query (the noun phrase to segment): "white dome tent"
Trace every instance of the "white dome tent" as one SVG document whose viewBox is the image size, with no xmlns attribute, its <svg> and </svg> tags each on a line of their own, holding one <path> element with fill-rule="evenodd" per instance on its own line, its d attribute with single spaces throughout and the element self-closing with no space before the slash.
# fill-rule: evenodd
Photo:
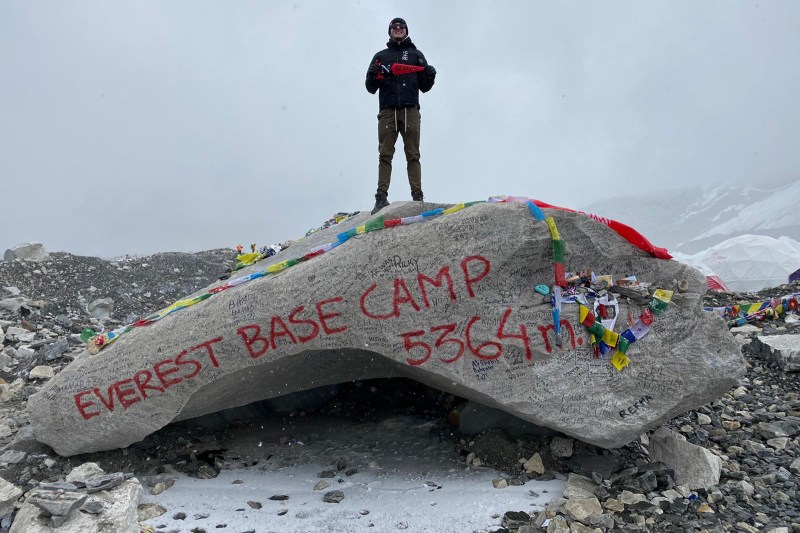
<svg viewBox="0 0 800 533">
<path fill-rule="evenodd" d="M 786 283 L 790 273 L 794 272 L 800 264 L 800 243 L 788 237 L 773 238 L 761 235 L 741 235 L 722 242 L 691 257 L 694 261 L 708 266 L 722 279 L 732 291 L 757 291 Z"/>
<path fill-rule="evenodd" d="M 730 292 L 731 290 L 719 276 L 709 267 L 698 260 L 695 256 L 686 254 L 679 252 L 670 252 L 674 260 L 692 267 L 701 272 L 706 278 L 707 288 L 712 291 Z"/>
</svg>

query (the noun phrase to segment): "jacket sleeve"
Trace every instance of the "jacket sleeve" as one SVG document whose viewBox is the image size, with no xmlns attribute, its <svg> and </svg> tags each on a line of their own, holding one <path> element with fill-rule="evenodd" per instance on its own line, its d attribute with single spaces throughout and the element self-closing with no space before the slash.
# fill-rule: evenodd
<svg viewBox="0 0 800 533">
<path fill-rule="evenodd" d="M 418 79 L 418 85 L 421 92 L 425 93 L 429 91 L 433 86 L 435 82 L 435 73 L 433 76 L 429 76 L 425 71 L 417 73 Z M 423 67 L 428 66 L 427 60 L 422 52 L 418 50 L 418 65 Z"/>
<path fill-rule="evenodd" d="M 374 77 L 370 78 L 369 73 L 367 73 L 365 81 L 366 90 L 371 94 L 375 94 L 379 88 L 381 82 Z M 377 52 L 373 57 L 368 68 L 375 63 L 378 58 Z"/>
</svg>

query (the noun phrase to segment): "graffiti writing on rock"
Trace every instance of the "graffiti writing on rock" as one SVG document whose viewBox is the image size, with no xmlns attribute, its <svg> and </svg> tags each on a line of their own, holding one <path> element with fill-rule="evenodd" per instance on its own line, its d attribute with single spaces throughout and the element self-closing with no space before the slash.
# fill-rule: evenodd
<svg viewBox="0 0 800 533">
<path fill-rule="evenodd" d="M 214 351 L 214 346 L 224 340 L 219 336 L 178 352 L 174 357 L 165 358 L 105 387 L 90 387 L 86 383 L 72 398 L 81 417 L 85 420 L 127 409 L 136 404 L 167 393 L 168 389 L 182 383 L 194 381 L 205 367 L 220 368 L 220 362 Z M 237 328 L 236 333 L 250 359 L 259 359 L 269 352 L 294 345 L 302 345 L 315 340 L 319 347 L 338 347 L 329 337 L 348 331 L 350 327 L 344 307 L 348 303 L 343 296 L 335 296 L 307 305 L 299 305 L 287 314 L 275 314 L 263 323 L 250 323 Z M 456 286 L 449 266 L 442 266 L 435 275 L 417 274 L 410 288 L 404 278 L 395 278 L 387 287 L 374 284 L 361 295 L 359 308 L 365 319 L 373 323 L 395 317 L 408 310 L 418 311 L 431 306 L 430 295 L 443 293 L 453 301 L 457 301 Z M 474 286 L 489 274 L 490 262 L 481 256 L 472 256 L 461 260 L 459 282 L 463 281 L 463 286 L 470 297 L 475 297 Z M 231 298 L 227 308 L 235 318 L 249 318 L 259 303 L 249 295 L 245 294 Z M 399 263 L 400 266 L 416 266 L 416 261 L 412 264 Z M 479 353 L 486 353 L 479 345 Z M 470 350 L 475 348 L 469 343 Z"/>
<path fill-rule="evenodd" d="M 401 256 L 396 254 L 385 259 L 377 270 L 372 273 L 372 277 L 377 277 L 382 272 L 386 272 L 399 270 L 404 271 L 414 271 L 419 272 L 419 256 Z"/>
<path fill-rule="evenodd" d="M 378 283 L 374 283 L 360 296 L 360 309 L 364 316 L 377 320 L 386 320 L 400 316 L 401 312 L 411 310 L 418 313 L 423 307 L 430 308 L 429 291 L 441 288 L 446 285 L 448 295 L 453 302 L 457 301 L 453 277 L 448 265 L 442 267 L 433 278 L 423 273 L 417 274 L 416 279 L 412 282 L 413 292 L 405 278 L 399 277 L 391 281 L 391 297 L 387 293 L 387 288 L 378 289 Z M 462 277 L 465 287 L 470 298 L 475 298 L 475 285 L 486 277 L 490 270 L 490 261 L 480 256 L 471 256 L 462 260 L 460 264 Z M 387 300 L 391 302 L 388 306 Z"/>
<path fill-rule="evenodd" d="M 636 414 L 639 410 L 644 408 L 648 406 L 653 399 L 650 395 L 645 395 L 634 403 L 634 404 L 625 409 L 619 411 L 619 416 L 622 418 Z"/>
<path fill-rule="evenodd" d="M 576 338 L 573 327 L 569 321 L 562 318 L 559 322 L 561 331 L 561 335 L 568 335 L 569 342 L 573 350 L 575 350 L 577 345 L 583 345 L 583 338 Z M 551 332 L 555 335 L 555 328 L 553 324 L 549 324 L 545 326 L 538 326 L 537 328 L 540 332 L 545 345 L 545 350 L 548 354 L 552 352 L 552 346 L 551 346 L 548 333 Z M 556 336 L 556 344 L 561 346 L 560 337 Z"/>
<path fill-rule="evenodd" d="M 130 377 L 118 381 L 108 386 L 105 392 L 97 387 L 80 391 L 74 395 L 74 401 L 82 417 L 87 420 L 100 415 L 104 412 L 112 413 L 119 405 L 125 410 L 134 404 L 148 399 L 158 394 L 164 394 L 167 389 L 180 383 L 195 378 L 204 366 L 201 360 L 203 355 L 208 356 L 208 362 L 214 367 L 219 367 L 219 363 L 213 349 L 213 345 L 223 340 L 221 336 L 181 351 L 177 356 L 156 362 L 152 367 L 140 370 Z"/>
<path fill-rule="evenodd" d="M 486 279 L 492 269 L 491 261 L 479 255 L 465 257 L 454 265 L 424 264 L 422 271 L 417 258 L 395 256 L 384 261 L 383 267 L 403 271 L 395 278 L 377 280 L 355 298 L 336 295 L 302 303 L 293 302 L 286 306 L 287 311 L 264 313 L 268 306 L 251 294 L 234 295 L 226 305 L 237 326 L 227 339 L 224 362 L 215 353 L 224 337 L 218 336 L 185 349 L 178 345 L 164 344 L 152 357 L 157 361 L 144 368 L 131 370 L 131 374 L 108 385 L 93 387 L 87 382 L 80 383 L 73 399 L 80 416 L 87 420 L 124 411 L 137 404 L 168 394 L 170 389 L 180 384 L 199 383 L 198 376 L 207 381 L 232 367 L 239 368 L 248 361 L 265 362 L 293 347 L 311 344 L 316 349 L 339 349 L 343 342 L 336 337 L 354 329 L 364 334 L 367 345 L 374 342 L 394 353 L 404 353 L 406 363 L 415 367 L 432 361 L 447 364 L 469 359 L 476 380 L 484 380 L 499 367 L 496 362 L 503 356 L 506 370 L 513 370 L 513 377 L 525 372 L 533 357 L 533 344 L 542 342 L 547 353 L 552 351 L 550 333 L 554 331 L 553 325 L 535 326 L 535 314 L 506 305 L 494 307 L 497 311 L 452 321 L 423 325 L 399 334 L 391 327 L 393 318 L 412 316 L 436 306 L 439 316 L 449 316 L 441 310 L 468 299 L 483 299 L 487 287 L 499 288 Z M 569 321 L 562 319 L 560 323 L 562 333 L 574 349 L 584 341 L 577 339 Z M 645 404 L 641 400 L 620 414 L 627 417 Z M 253 317 L 270 315 L 258 321 Z"/>
<path fill-rule="evenodd" d="M 231 299 L 228 304 L 228 308 L 231 318 L 236 322 L 240 322 L 244 320 L 251 320 L 254 318 L 256 310 L 256 302 L 247 294 L 241 294 Z"/>
<path fill-rule="evenodd" d="M 509 307 L 503 314 L 498 327 L 494 330 L 488 340 L 478 340 L 475 332 L 481 320 L 481 316 L 473 316 L 467 322 L 462 335 L 458 333 L 459 328 L 456 323 L 442 324 L 430 327 L 426 330 L 419 330 L 401 333 L 404 348 L 409 355 L 406 361 L 414 367 L 428 362 L 436 350 L 438 360 L 447 365 L 458 360 L 467 352 L 479 360 L 495 360 L 503 355 L 503 344 L 499 341 L 510 340 L 517 340 L 523 349 L 527 360 L 532 360 L 531 340 L 525 324 L 518 323 L 515 330 L 509 330 L 508 322 L 512 311 Z"/>
<path fill-rule="evenodd" d="M 487 380 L 491 373 L 495 369 L 496 361 L 478 360 L 472 360 L 472 369 L 477 380 L 479 381 L 483 381 Z"/>
<path fill-rule="evenodd" d="M 276 350 L 279 343 L 283 345 L 292 344 L 304 344 L 317 338 L 320 334 L 331 335 L 347 331 L 349 326 L 342 323 L 341 314 L 337 307 L 344 302 L 344 298 L 340 296 L 317 302 L 314 307 L 316 312 L 310 312 L 302 305 L 294 309 L 286 318 L 276 315 L 271 317 L 268 327 L 257 324 L 251 324 L 243 326 L 237 329 L 237 333 L 243 341 L 249 356 L 253 359 L 257 359 L 263 356 L 269 350 Z"/>
</svg>

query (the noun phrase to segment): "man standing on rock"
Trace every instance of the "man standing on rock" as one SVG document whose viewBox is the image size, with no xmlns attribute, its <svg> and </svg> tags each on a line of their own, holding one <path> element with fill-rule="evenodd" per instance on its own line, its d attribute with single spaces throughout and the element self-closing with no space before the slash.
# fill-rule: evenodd
<svg viewBox="0 0 800 533">
<path fill-rule="evenodd" d="M 366 89 L 372 94 L 379 91 L 379 102 L 378 129 L 379 151 L 378 185 L 372 214 L 389 205 L 388 196 L 392 167 L 392 160 L 398 135 L 402 135 L 412 198 L 415 202 L 424 200 L 421 183 L 419 91 L 426 92 L 432 88 L 436 74 L 435 68 L 428 64 L 422 52 L 417 49 L 408 36 L 408 26 L 403 18 L 394 18 L 390 23 L 388 31 L 390 38 L 386 48 L 373 56 L 366 75 Z"/>
</svg>

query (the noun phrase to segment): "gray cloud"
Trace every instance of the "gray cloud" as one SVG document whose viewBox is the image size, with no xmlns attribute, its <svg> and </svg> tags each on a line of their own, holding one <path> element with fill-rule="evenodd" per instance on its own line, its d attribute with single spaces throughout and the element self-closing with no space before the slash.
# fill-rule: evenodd
<svg viewBox="0 0 800 533">
<path fill-rule="evenodd" d="M 629 190 L 658 190 L 701 183 L 781 181 L 796 177 L 800 162 L 795 140 L 800 137 L 799 4 L 791 1 L 751 2 L 335 2 L 69 2 L 0 2 L 0 117 L 0 173 L 3 185 L 3 250 L 20 241 L 39 240 L 49 249 L 104 256 L 161 251 L 189 251 L 254 242 L 260 245 L 297 238 L 336 212 L 371 209 L 376 182 L 376 97 L 365 92 L 362 81 L 370 57 L 385 44 L 388 20 L 397 15 L 407 18 L 412 38 L 439 72 L 435 89 L 421 97 L 423 183 L 427 200 L 447 202 L 484 199 L 493 194 L 525 195 L 572 207 Z M 409 200 L 400 140 L 389 200 Z"/>
</svg>

